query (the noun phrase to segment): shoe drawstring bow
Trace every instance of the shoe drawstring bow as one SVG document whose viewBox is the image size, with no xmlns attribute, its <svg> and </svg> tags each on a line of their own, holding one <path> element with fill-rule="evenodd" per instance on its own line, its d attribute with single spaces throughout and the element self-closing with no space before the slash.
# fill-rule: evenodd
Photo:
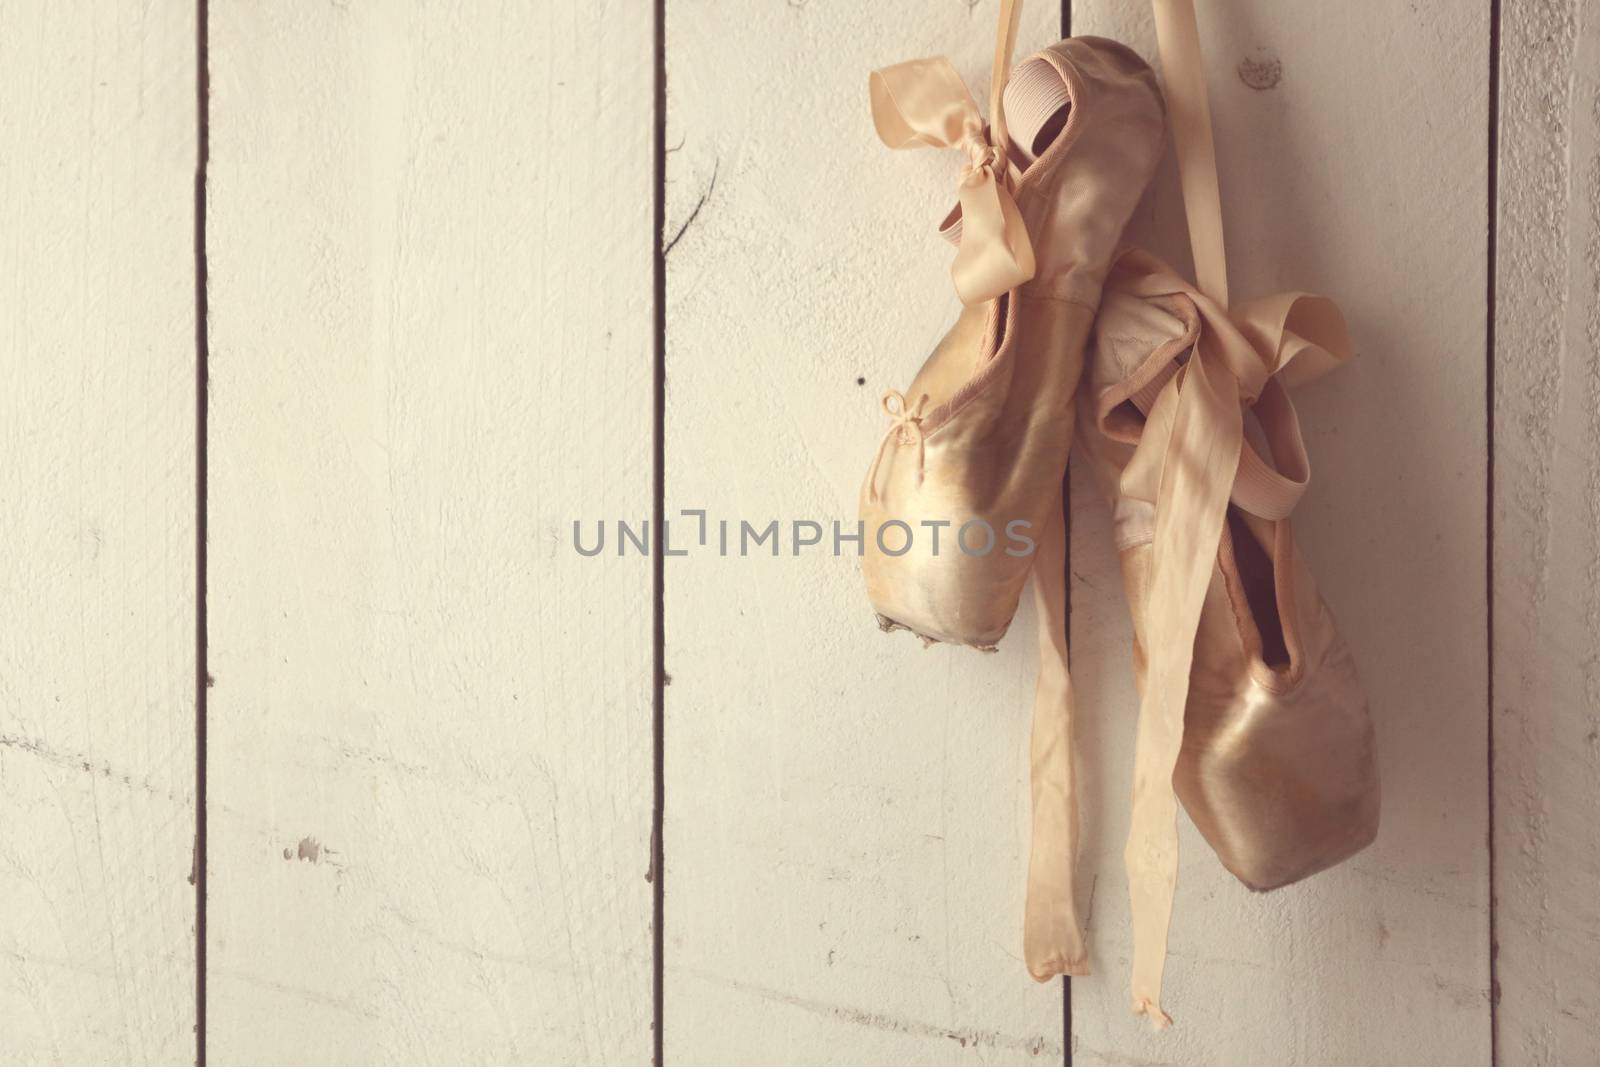
<svg viewBox="0 0 1600 1067">
<path fill-rule="evenodd" d="M 925 436 L 922 426 L 928 395 L 922 393 L 914 404 L 910 404 L 902 393 L 891 388 L 881 396 L 881 409 L 893 420 L 882 438 L 876 455 L 868 474 L 868 497 L 873 501 L 880 499 L 878 485 L 881 463 L 892 442 L 916 446 L 916 485 L 920 487 L 923 480 L 926 453 Z"/>
</svg>

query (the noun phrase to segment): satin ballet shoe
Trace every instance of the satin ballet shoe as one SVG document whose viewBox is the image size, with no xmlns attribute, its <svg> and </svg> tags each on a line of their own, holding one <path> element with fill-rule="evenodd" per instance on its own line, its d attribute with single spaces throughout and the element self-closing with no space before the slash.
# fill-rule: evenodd
<svg viewBox="0 0 1600 1067">
<path fill-rule="evenodd" d="M 1065 547 L 1061 487 L 1073 434 L 1074 396 L 1094 315 L 1120 237 L 1163 151 L 1164 105 L 1152 71 L 1134 52 L 1114 42 L 1089 37 L 1063 41 L 1023 61 L 1007 84 L 1017 5 L 1002 0 L 988 129 L 948 60 L 920 60 L 876 72 L 870 81 L 876 130 L 889 146 L 944 145 L 965 151 L 959 206 L 942 229 L 960 245 L 951 272 L 966 309 L 903 394 L 891 390 L 882 401 L 891 419 L 862 485 L 863 572 L 883 629 L 913 629 L 926 642 L 941 641 L 992 649 L 1008 629 L 1031 571 L 1039 615 L 1040 671 L 1034 704 L 1031 755 L 1033 822 L 1024 918 L 1023 955 L 1034 979 L 1089 972 L 1073 876 L 1078 834 L 1066 641 Z"/>
<path fill-rule="evenodd" d="M 1003 91 L 1003 113 L 986 134 L 971 99 L 944 60 L 919 60 L 875 73 L 872 98 L 878 131 L 892 147 L 953 142 L 967 153 L 961 201 L 941 230 L 961 247 L 953 273 L 966 307 L 906 390 L 885 393 L 882 407 L 891 420 L 860 491 L 864 570 L 869 596 L 884 629 L 911 629 L 925 639 L 992 649 L 1008 629 L 1052 514 L 1059 514 L 1061 483 L 1073 434 L 1073 397 L 1102 284 L 1122 233 L 1161 155 L 1164 110 L 1152 71 L 1133 51 L 1111 41 L 1080 37 L 1055 44 L 1020 64 Z M 1006 198 L 1001 208 L 975 203 L 974 182 Z M 996 128 L 1010 131 L 1003 151 L 986 140 Z M 1004 270 L 1031 259 L 1026 281 Z M 1026 245 L 1021 254 L 1004 243 L 1015 238 Z"/>
<path fill-rule="evenodd" d="M 1226 868 L 1251 889 L 1269 891 L 1340 863 L 1372 842 L 1378 829 L 1379 795 L 1372 722 L 1352 658 L 1296 544 L 1288 514 L 1306 487 L 1310 466 L 1285 381 L 1304 381 L 1346 359 L 1350 345 L 1336 307 L 1320 298 L 1290 293 L 1226 312 L 1153 257 L 1134 251 L 1118 261 L 1094 328 L 1080 400 L 1080 444 L 1113 508 L 1116 543 L 1134 627 L 1136 678 L 1144 700 L 1136 774 L 1135 829 L 1128 856 L 1136 903 L 1135 935 L 1149 957 L 1164 944 L 1176 854 L 1167 850 L 1173 792 Z M 1199 604 L 1186 604 L 1173 576 L 1202 554 Z M 1266 449 L 1263 456 L 1244 431 L 1247 410 Z M 1168 689 L 1177 718 L 1166 714 L 1154 685 Z M 1171 653 L 1191 634 L 1189 663 Z M 1164 1020 L 1152 991 L 1148 1013 Z M 1164 589 L 1155 570 L 1164 565 L 1170 573 Z M 1140 809 L 1155 813 L 1141 831 Z"/>
<path fill-rule="evenodd" d="M 1136 677 L 1140 693 L 1129 838 L 1125 851 L 1133 929 L 1132 1008 L 1161 1028 L 1173 1022 L 1159 1002 L 1178 870 L 1177 806 L 1181 801 L 1226 868 L 1255 890 L 1283 886 L 1337 863 L 1374 840 L 1380 799 L 1369 711 L 1351 657 L 1296 547 L 1289 517 L 1309 478 L 1309 463 L 1287 386 L 1310 379 L 1349 358 L 1350 346 L 1343 318 L 1331 300 L 1302 293 L 1284 293 L 1242 304 L 1230 304 L 1218 174 L 1197 21 L 1192 0 L 1153 0 L 1196 284 L 1136 248 L 1119 255 L 1106 281 L 1079 399 L 1081 446 L 1113 507 L 1117 546 L 1134 625 Z"/>
</svg>

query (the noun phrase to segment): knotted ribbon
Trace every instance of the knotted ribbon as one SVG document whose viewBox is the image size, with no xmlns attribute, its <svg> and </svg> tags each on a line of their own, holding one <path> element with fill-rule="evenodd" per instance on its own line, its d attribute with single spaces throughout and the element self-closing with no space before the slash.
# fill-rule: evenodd
<svg viewBox="0 0 1600 1067">
<path fill-rule="evenodd" d="M 1014 172 L 1007 159 L 1008 144 L 1002 102 L 1021 10 L 1017 0 L 1002 0 L 999 33 L 991 79 L 990 123 L 986 129 L 977 104 L 948 59 L 942 56 L 908 61 L 875 71 L 868 77 L 872 116 L 879 138 L 891 149 L 925 147 L 958 148 L 966 154 L 959 185 L 960 238 L 951 273 L 959 298 L 969 307 L 998 297 L 1033 277 L 1036 269 L 1032 246 L 1013 195 Z"/>
</svg>

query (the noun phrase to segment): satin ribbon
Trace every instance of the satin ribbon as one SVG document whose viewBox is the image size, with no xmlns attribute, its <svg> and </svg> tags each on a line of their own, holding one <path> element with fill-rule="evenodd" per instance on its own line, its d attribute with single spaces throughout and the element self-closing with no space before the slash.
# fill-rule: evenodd
<svg viewBox="0 0 1600 1067">
<path fill-rule="evenodd" d="M 977 104 L 948 59 L 942 56 L 909 61 L 872 72 L 868 80 L 873 122 L 881 141 L 893 150 L 928 146 L 959 149 L 966 154 L 959 185 L 960 243 L 950 271 L 960 300 L 969 307 L 998 297 L 1035 276 L 1036 265 L 1031 242 L 1013 196 L 1013 170 L 1007 162 L 1007 138 L 1001 101 L 1009 71 L 1020 12 L 1018 0 L 1002 0 L 995 60 L 991 75 L 991 116 L 986 129 Z"/>
<path fill-rule="evenodd" d="M 1079 826 L 1072 744 L 1074 711 L 1067 647 L 1068 617 L 1066 578 L 1066 535 L 1062 492 L 1055 493 L 1034 558 L 1033 592 L 1038 619 L 1039 659 L 1030 742 L 1030 769 L 1032 824 L 1024 919 L 1024 959 L 1030 975 L 1042 983 L 1059 974 L 1082 976 L 1090 973 L 1074 883 Z"/>
<path fill-rule="evenodd" d="M 1219 184 L 1210 111 L 1197 25 L 1192 0 L 1153 0 L 1153 13 L 1166 90 L 1166 98 L 1199 288 L 1225 308 L 1229 303 Z"/>
</svg>

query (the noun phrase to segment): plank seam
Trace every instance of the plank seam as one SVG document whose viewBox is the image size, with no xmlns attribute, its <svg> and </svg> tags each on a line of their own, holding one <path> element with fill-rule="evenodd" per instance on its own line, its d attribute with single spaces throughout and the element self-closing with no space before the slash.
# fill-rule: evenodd
<svg viewBox="0 0 1600 1067">
<path fill-rule="evenodd" d="M 195 1064 L 206 1067 L 207 1006 L 206 989 L 207 967 L 207 734 L 208 692 L 212 683 L 208 663 L 206 592 L 207 587 L 208 439 L 208 368 L 209 364 L 206 188 L 209 160 L 209 0 L 196 0 L 196 122 L 197 144 L 194 201 L 195 340 L 196 352 L 196 474 L 195 611 L 196 670 L 195 685 L 195 840 L 190 880 L 195 889 Z"/>
<path fill-rule="evenodd" d="M 1485 575 L 1486 591 L 1486 757 L 1488 922 L 1490 1065 L 1499 1064 L 1499 1003 L 1496 876 L 1494 711 L 1495 707 L 1495 439 L 1497 273 L 1499 209 L 1499 149 L 1501 33 L 1501 0 L 1489 0 L 1489 28 L 1486 286 L 1486 372 L 1485 395 L 1486 437 Z"/>
<path fill-rule="evenodd" d="M 1071 480 L 1070 472 L 1063 477 L 1062 498 L 1064 529 L 1066 579 L 1064 583 L 1065 593 L 1065 620 L 1069 665 L 1072 627 L 1071 534 Z M 1072 975 L 1062 975 L 1062 1031 L 1063 1067 L 1073 1067 Z M 1072 0 L 1061 0 L 1061 34 L 1064 39 L 1072 37 Z"/>
<path fill-rule="evenodd" d="M 665 243 L 666 151 L 666 105 L 665 0 L 652 0 L 654 106 L 652 144 L 653 190 L 652 257 L 653 293 L 652 522 L 661 546 L 665 545 L 664 527 L 665 463 L 666 257 L 671 245 Z M 651 553 L 652 611 L 652 674 L 653 794 L 649 869 L 652 883 L 652 1063 L 658 1067 L 663 1063 L 664 973 L 664 714 L 666 671 L 664 660 L 664 551 Z"/>
</svg>

